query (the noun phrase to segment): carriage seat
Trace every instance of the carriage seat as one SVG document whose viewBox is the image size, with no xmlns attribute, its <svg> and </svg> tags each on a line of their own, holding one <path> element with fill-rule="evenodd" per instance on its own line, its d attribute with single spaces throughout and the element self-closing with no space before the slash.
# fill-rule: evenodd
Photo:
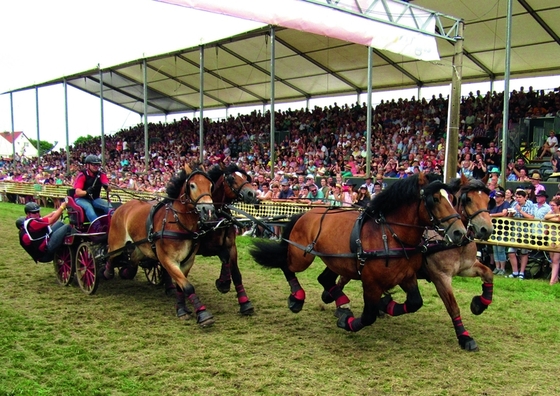
<svg viewBox="0 0 560 396">
<path fill-rule="evenodd" d="M 75 201 L 73 197 L 76 189 L 68 189 L 67 192 L 66 203 L 67 201 L 67 211 L 69 219 L 71 224 L 77 227 L 82 227 L 85 220 L 85 215 L 84 211 Z"/>
</svg>

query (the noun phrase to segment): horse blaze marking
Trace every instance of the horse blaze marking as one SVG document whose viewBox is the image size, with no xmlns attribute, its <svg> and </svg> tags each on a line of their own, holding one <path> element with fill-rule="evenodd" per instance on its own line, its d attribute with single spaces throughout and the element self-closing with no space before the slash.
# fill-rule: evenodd
<svg viewBox="0 0 560 396">
<path fill-rule="evenodd" d="M 441 189 L 440 192 L 440 194 L 446 198 L 451 205 L 452 207 L 453 205 L 449 197 L 449 195 L 447 191 L 443 189 Z"/>
</svg>

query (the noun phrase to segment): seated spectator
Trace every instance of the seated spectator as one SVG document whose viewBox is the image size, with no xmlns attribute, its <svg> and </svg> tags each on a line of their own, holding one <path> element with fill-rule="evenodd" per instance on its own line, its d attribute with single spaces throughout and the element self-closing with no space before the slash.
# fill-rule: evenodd
<svg viewBox="0 0 560 396">
<path fill-rule="evenodd" d="M 543 145 L 540 149 L 540 155 L 536 158 L 541 159 L 547 154 L 552 156 L 556 153 L 558 146 L 558 140 L 555 134 L 554 130 L 551 130 L 548 137 Z"/>
</svg>

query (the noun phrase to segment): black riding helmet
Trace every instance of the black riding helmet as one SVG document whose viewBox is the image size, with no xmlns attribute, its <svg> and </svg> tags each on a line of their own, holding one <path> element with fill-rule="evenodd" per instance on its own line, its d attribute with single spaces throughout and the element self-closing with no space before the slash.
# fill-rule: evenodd
<svg viewBox="0 0 560 396">
<path fill-rule="evenodd" d="M 40 207 L 37 203 L 33 202 L 30 202 L 25 205 L 24 210 L 26 214 L 32 213 L 36 213 L 40 211 Z"/>
<path fill-rule="evenodd" d="M 91 154 L 85 158 L 85 164 L 101 164 L 101 162 L 99 158 L 95 155 Z"/>
<path fill-rule="evenodd" d="M 20 229 L 22 228 L 26 219 L 25 217 L 19 217 L 16 221 L 15 223 L 17 228 Z"/>
</svg>

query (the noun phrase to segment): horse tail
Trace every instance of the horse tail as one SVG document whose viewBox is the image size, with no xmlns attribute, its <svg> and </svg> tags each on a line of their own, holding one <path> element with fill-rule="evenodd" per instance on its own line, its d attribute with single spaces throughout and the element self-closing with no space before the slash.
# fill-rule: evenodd
<svg viewBox="0 0 560 396">
<path fill-rule="evenodd" d="M 284 228 L 282 235 L 282 239 L 280 243 L 274 241 L 262 240 L 253 240 L 253 246 L 249 250 L 250 254 L 257 263 L 265 267 L 274 268 L 280 268 L 286 265 L 287 253 L 289 244 L 285 241 L 288 240 L 292 230 L 295 224 L 303 214 L 293 215 L 288 224 Z"/>
<path fill-rule="evenodd" d="M 286 265 L 287 252 L 288 248 L 288 244 L 284 242 L 279 243 L 274 241 L 262 240 L 255 240 L 249 251 L 250 254 L 257 263 L 263 266 L 271 268 L 280 268 Z"/>
</svg>

